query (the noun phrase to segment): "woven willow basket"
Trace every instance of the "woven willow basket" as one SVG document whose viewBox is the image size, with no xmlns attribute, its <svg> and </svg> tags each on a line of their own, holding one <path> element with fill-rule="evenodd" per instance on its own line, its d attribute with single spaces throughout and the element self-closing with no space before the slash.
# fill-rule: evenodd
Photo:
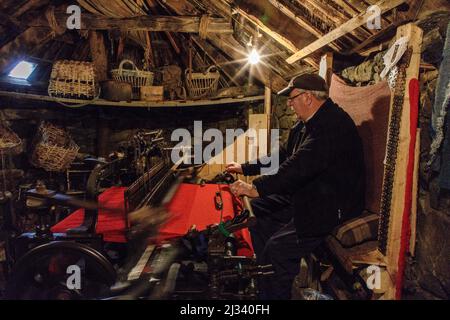
<svg viewBox="0 0 450 320">
<path fill-rule="evenodd" d="M 11 129 L 4 125 L 0 123 L 0 152 L 14 155 L 18 154 L 23 151 L 22 150 L 22 141 Z"/>
<path fill-rule="evenodd" d="M 37 135 L 35 139 L 35 147 L 31 159 L 31 163 L 36 167 L 44 168 L 47 171 L 52 171 L 61 172 L 68 168 L 74 160 L 78 152 L 79 148 L 77 145 L 66 131 L 51 124 L 46 122 L 42 122 L 38 129 Z"/>
<path fill-rule="evenodd" d="M 210 66 L 205 73 L 191 73 L 189 76 L 189 69 L 185 70 L 186 87 L 190 98 L 195 99 L 212 96 L 217 92 L 218 84 L 220 76 L 219 72 L 215 66 Z M 215 71 L 211 70 L 215 69 Z"/>
<path fill-rule="evenodd" d="M 133 88 L 133 93 L 139 97 L 139 89 L 144 86 L 152 86 L 154 78 L 154 72 L 139 70 L 134 63 L 130 60 L 123 60 L 120 64 L 118 69 L 111 70 L 111 74 L 114 80 L 120 82 L 130 83 Z M 130 65 L 133 69 L 125 69 L 124 66 L 126 64 Z"/>
<path fill-rule="evenodd" d="M 52 70 L 49 85 L 48 92 L 50 96 L 55 97 L 90 99 L 95 98 L 98 94 L 98 87 L 95 81 L 95 76 L 94 65 L 90 62 L 86 62 L 66 60 L 55 61 Z"/>
</svg>

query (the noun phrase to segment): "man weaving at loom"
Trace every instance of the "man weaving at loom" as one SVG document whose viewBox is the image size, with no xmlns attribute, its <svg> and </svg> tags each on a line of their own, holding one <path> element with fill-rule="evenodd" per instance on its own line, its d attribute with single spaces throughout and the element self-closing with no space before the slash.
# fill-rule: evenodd
<svg viewBox="0 0 450 320">
<path fill-rule="evenodd" d="M 287 103 L 296 113 L 298 121 L 291 130 L 285 150 L 280 150 L 280 166 L 277 172 L 259 177 L 253 181 L 253 185 L 238 181 L 231 185 L 232 192 L 237 195 L 246 195 L 253 198 L 252 205 L 254 213 L 257 218 L 257 224 L 250 229 L 253 244 L 258 264 L 273 264 L 275 275 L 261 280 L 259 286 L 261 299 L 290 299 L 293 280 L 299 271 L 300 258 L 312 252 L 337 225 L 362 213 L 364 206 L 364 168 L 362 144 L 355 125 L 349 115 L 328 97 L 328 88 L 323 78 L 313 74 L 305 74 L 293 78 L 287 87 L 277 94 L 289 97 Z M 247 175 L 258 175 L 263 164 L 259 161 L 255 164 L 241 164 L 232 163 L 227 166 L 227 171 Z"/>
</svg>

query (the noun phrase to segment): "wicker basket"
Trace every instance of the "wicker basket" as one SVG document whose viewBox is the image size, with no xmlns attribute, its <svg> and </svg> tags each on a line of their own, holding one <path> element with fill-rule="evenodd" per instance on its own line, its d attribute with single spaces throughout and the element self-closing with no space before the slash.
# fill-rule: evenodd
<svg viewBox="0 0 450 320">
<path fill-rule="evenodd" d="M 87 62 L 64 60 L 54 62 L 51 74 L 48 91 L 49 95 L 53 97 L 78 98 L 85 99 L 94 99 L 98 94 L 98 87 L 95 81 L 95 75 L 94 66 L 92 62 Z"/>
<path fill-rule="evenodd" d="M 219 72 L 215 66 L 210 66 L 205 73 L 191 73 L 189 76 L 189 69 L 185 69 L 186 86 L 190 98 L 195 99 L 212 96 L 217 92 L 218 84 L 220 76 Z M 211 71 L 214 67 L 215 71 Z"/>
<path fill-rule="evenodd" d="M 131 84 L 133 88 L 133 92 L 137 98 L 139 96 L 139 89 L 143 86 L 152 86 L 154 77 L 154 72 L 139 70 L 133 62 L 129 60 L 123 60 L 120 64 L 118 69 L 111 70 L 111 72 L 113 79 L 119 82 L 123 82 Z M 123 68 L 125 64 L 131 65 L 132 69 L 125 69 Z"/>
<path fill-rule="evenodd" d="M 43 121 L 39 127 L 37 135 L 35 139 L 35 147 L 31 158 L 31 162 L 35 167 L 39 167 L 49 171 L 61 172 L 68 168 L 74 160 L 78 152 L 79 148 L 77 145 L 66 131 L 51 124 Z"/>
<path fill-rule="evenodd" d="M 18 154 L 22 152 L 22 140 L 9 128 L 1 123 L 0 124 L 0 150 L 2 153 L 6 153 L 14 155 Z"/>
</svg>

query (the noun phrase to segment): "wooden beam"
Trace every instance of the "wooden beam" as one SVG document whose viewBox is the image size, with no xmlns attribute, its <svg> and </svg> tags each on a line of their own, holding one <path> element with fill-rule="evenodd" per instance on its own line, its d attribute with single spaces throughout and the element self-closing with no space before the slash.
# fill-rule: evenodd
<svg viewBox="0 0 450 320">
<path fill-rule="evenodd" d="M 27 1 L 16 10 L 12 13 L 13 17 L 18 17 L 30 10 L 36 10 L 36 9 L 45 5 L 48 5 L 49 0 L 31 0 Z"/>
<path fill-rule="evenodd" d="M 192 36 L 193 41 L 208 57 L 214 64 L 218 66 L 221 70 L 229 79 L 233 83 L 238 86 L 243 85 L 236 78 L 237 71 L 235 67 L 230 64 L 228 60 L 221 54 L 210 44 L 206 41 L 202 39 L 198 36 Z"/>
<path fill-rule="evenodd" d="M 239 8 L 235 8 L 235 11 L 253 24 L 263 32 L 273 39 L 278 43 L 291 52 L 296 52 L 300 50 L 290 41 L 278 33 L 272 30 L 268 27 L 261 21 L 257 18 L 247 13 L 243 10 Z M 306 58 L 305 61 L 314 68 L 317 70 L 319 66 L 317 62 L 310 58 Z"/>
<path fill-rule="evenodd" d="M 45 95 L 31 94 L 0 90 L 0 96 L 21 100 L 30 100 L 44 102 L 53 102 L 56 106 L 59 101 L 66 104 L 83 104 L 87 106 L 123 107 L 124 108 L 158 108 L 171 107 L 169 108 L 178 107 L 205 107 L 217 105 L 232 104 L 241 104 L 245 102 L 261 101 L 265 100 L 263 95 L 240 98 L 227 98 L 211 100 L 175 100 L 156 102 L 139 101 L 125 102 L 126 101 L 116 102 L 100 99 L 90 102 L 86 100 L 62 98 L 55 98 Z"/>
<path fill-rule="evenodd" d="M 415 155 L 414 170 L 412 194 L 412 201 L 411 216 L 410 221 L 411 231 L 409 251 L 413 257 L 415 255 L 416 240 L 417 228 L 417 209 L 418 191 L 419 185 L 418 180 L 419 176 L 420 154 L 420 137 L 421 129 L 419 128 L 417 129 L 416 138 Z"/>
<path fill-rule="evenodd" d="M 285 63 L 285 58 L 289 53 L 285 51 L 280 49 L 280 46 L 275 44 L 274 41 L 270 41 L 272 38 L 267 38 L 259 41 L 264 41 L 264 49 L 265 53 L 269 53 L 270 56 L 265 57 L 265 63 L 275 72 L 281 75 L 286 79 L 288 77 L 285 75 L 298 74 L 305 69 L 299 69 L 300 65 L 295 66 L 293 65 L 289 65 Z M 226 6 L 229 9 L 230 7 L 225 0 L 221 0 L 217 1 L 206 0 L 210 6 L 213 10 L 226 18 L 231 18 L 231 10 L 226 10 L 225 11 Z M 237 25 L 240 27 L 247 33 L 253 34 L 257 31 L 251 25 L 246 23 L 241 22 Z M 175 6 L 178 2 L 174 0 L 166 0 L 165 3 L 170 5 L 170 7 Z M 184 11 L 175 11 L 179 14 L 185 14 Z M 246 21 L 244 17 L 241 15 L 242 21 Z M 219 7 L 219 3 L 221 4 Z"/>
<path fill-rule="evenodd" d="M 409 66 L 406 70 L 406 74 L 404 96 L 399 132 L 399 138 L 396 165 L 393 182 L 388 232 L 386 258 L 388 272 L 393 278 L 393 284 L 388 290 L 386 294 L 387 299 L 395 299 L 396 295 L 396 286 L 395 279 L 399 276 L 398 271 L 400 256 L 400 247 L 402 238 L 403 220 L 403 216 L 405 203 L 406 183 L 406 176 L 409 153 L 410 133 L 410 106 L 409 83 L 412 78 L 418 79 L 419 75 L 419 69 L 421 57 L 422 30 L 412 23 L 398 28 L 396 39 L 406 36 L 410 38 L 408 46 L 412 49 L 412 55 Z M 392 94 L 391 101 L 391 114 L 393 109 L 392 107 L 395 98 Z"/>
<path fill-rule="evenodd" d="M 324 35 L 323 34 L 323 33 L 312 25 L 309 21 L 302 16 L 296 14 L 291 11 L 291 9 L 284 4 L 277 0 L 268 0 L 272 5 L 283 13 L 291 19 L 295 21 L 298 25 L 307 31 L 319 38 Z"/>
<path fill-rule="evenodd" d="M 402 24 L 406 23 L 407 21 L 402 20 L 398 20 L 396 21 L 385 28 L 374 34 L 356 46 L 348 52 L 348 54 L 359 53 L 365 48 L 374 42 L 384 37 L 389 35 L 389 33 L 394 32 L 395 29 Z"/>
<path fill-rule="evenodd" d="M 126 18 L 112 18 L 104 16 L 87 13 L 82 13 L 81 26 L 81 30 L 109 30 L 113 29 L 131 31 L 162 31 L 175 32 L 198 33 L 199 31 L 201 17 L 191 16 L 141 16 Z M 231 34 L 233 30 L 229 22 L 222 18 L 209 18 L 210 20 L 207 29 L 209 33 L 218 33 Z M 58 25 L 65 26 L 68 16 L 65 12 L 60 11 L 56 11 L 55 15 Z M 48 23 L 45 17 L 42 17 L 36 21 L 32 22 L 27 26 L 35 26 L 39 27 L 48 26 Z"/>
<path fill-rule="evenodd" d="M 332 22 L 331 25 L 334 26 L 338 26 L 346 22 L 350 17 L 354 16 L 358 13 L 348 15 L 344 14 L 347 13 L 345 10 L 342 12 L 336 9 L 331 5 L 319 0 L 313 0 L 301 1 L 297 0 L 297 2 L 301 2 L 303 6 L 307 7 L 311 7 L 310 12 L 314 13 L 317 11 L 321 12 L 324 16 Z M 368 31 L 355 29 L 350 32 L 355 38 L 360 41 L 360 40 L 365 38 L 371 35 Z M 347 40 L 356 41 L 350 38 Z"/>
<path fill-rule="evenodd" d="M 331 83 L 331 78 L 333 71 L 333 54 L 331 53 L 327 53 L 321 57 L 320 65 L 319 70 L 319 74 L 326 82 L 329 87 Z"/>
<path fill-rule="evenodd" d="M 231 35 L 224 34 L 220 35 L 216 34 L 210 34 L 208 37 L 214 46 L 224 52 L 233 59 L 238 61 L 247 59 L 245 53 L 247 50 Z M 267 67 L 261 64 L 254 76 L 274 91 L 279 91 L 287 85 L 287 81 L 273 71 L 273 67 Z M 189 2 L 183 2 L 184 7 L 180 7 L 180 2 L 175 0 L 166 0 L 164 4 L 172 9 L 178 14 L 182 15 L 188 12 L 195 12 L 195 8 Z M 210 4 L 217 9 L 213 2 Z M 265 48 L 269 50 L 270 44 Z M 222 12 L 221 14 L 226 14 L 226 12 Z"/>
<path fill-rule="evenodd" d="M 94 66 L 96 78 L 96 81 L 103 81 L 108 79 L 108 58 L 103 35 L 101 32 L 91 30 L 89 33 L 89 40 L 91 56 Z"/>
<path fill-rule="evenodd" d="M 362 12 L 339 27 L 330 32 L 311 44 L 296 53 L 285 61 L 291 64 L 299 60 L 304 58 L 313 52 L 323 47 L 333 41 L 364 24 L 373 13 L 367 12 Z M 382 0 L 377 3 L 380 9 L 382 14 L 398 6 L 407 0 Z"/>
<path fill-rule="evenodd" d="M 349 5 L 355 8 L 358 12 L 362 12 L 367 10 L 367 3 L 370 7 L 373 4 L 375 4 L 377 0 L 368 0 L 364 1 L 358 0 L 345 0 Z M 389 24 L 391 21 L 385 17 L 382 17 L 382 20 Z"/>
<path fill-rule="evenodd" d="M 8 71 L 10 65 L 14 60 L 18 60 L 21 56 L 30 52 L 32 48 L 42 45 L 51 39 L 51 34 L 49 28 L 33 28 L 33 27 L 26 30 L 12 41 L 0 48 L 0 73 L 4 73 Z"/>
<path fill-rule="evenodd" d="M 248 59 L 244 53 L 246 49 L 242 47 L 240 43 L 231 35 L 211 35 L 210 38 L 214 46 L 225 52 L 230 55 L 232 59 L 240 61 Z M 271 69 L 263 65 L 259 65 L 258 70 L 251 76 L 255 76 L 259 80 L 266 86 L 277 92 L 284 88 L 288 82 L 278 75 L 274 73 Z"/>
</svg>

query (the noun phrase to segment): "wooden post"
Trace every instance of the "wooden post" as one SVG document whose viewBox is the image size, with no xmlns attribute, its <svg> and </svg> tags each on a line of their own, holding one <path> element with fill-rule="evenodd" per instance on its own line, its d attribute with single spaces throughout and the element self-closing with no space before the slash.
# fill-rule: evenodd
<svg viewBox="0 0 450 320">
<path fill-rule="evenodd" d="M 406 36 L 409 37 L 409 47 L 412 48 L 412 55 L 409 66 L 406 71 L 406 76 L 403 107 L 403 111 L 401 117 L 401 123 L 399 131 L 399 139 L 397 152 L 396 165 L 393 184 L 390 212 L 388 235 L 386 255 L 387 271 L 391 276 L 392 282 L 385 295 L 385 299 L 395 299 L 396 295 L 396 281 L 398 274 L 398 263 L 401 258 L 400 254 L 403 216 L 405 201 L 406 175 L 409 152 L 410 134 L 410 111 L 409 83 L 411 79 L 418 79 L 421 54 L 422 34 L 422 30 L 411 22 L 410 24 L 399 27 L 397 31 L 396 39 Z M 393 95 L 391 98 L 391 113 L 394 99 Z"/>
<path fill-rule="evenodd" d="M 92 60 L 94 64 L 96 79 L 96 81 L 105 81 L 108 77 L 108 58 L 106 48 L 104 41 L 104 37 L 102 33 L 97 31 L 89 31 L 89 39 L 90 49 Z"/>
<path fill-rule="evenodd" d="M 327 53 L 321 57 L 321 59 L 319 67 L 319 74 L 326 82 L 329 87 L 331 83 L 331 78 L 333 71 L 333 53 L 329 52 L 331 53 Z"/>
<path fill-rule="evenodd" d="M 414 173 L 413 180 L 412 199 L 411 216 L 410 220 L 411 230 L 410 245 L 409 250 L 412 256 L 415 256 L 416 229 L 417 217 L 417 206 L 418 188 L 418 184 L 420 152 L 420 128 L 417 129 L 416 139 L 415 154 Z"/>
<path fill-rule="evenodd" d="M 267 124 L 266 128 L 268 129 L 268 134 L 267 138 L 269 142 L 269 131 L 270 130 L 272 106 L 271 96 L 272 92 L 270 88 L 266 86 L 265 89 L 264 109 L 264 114 L 266 114 L 267 118 Z"/>
</svg>

